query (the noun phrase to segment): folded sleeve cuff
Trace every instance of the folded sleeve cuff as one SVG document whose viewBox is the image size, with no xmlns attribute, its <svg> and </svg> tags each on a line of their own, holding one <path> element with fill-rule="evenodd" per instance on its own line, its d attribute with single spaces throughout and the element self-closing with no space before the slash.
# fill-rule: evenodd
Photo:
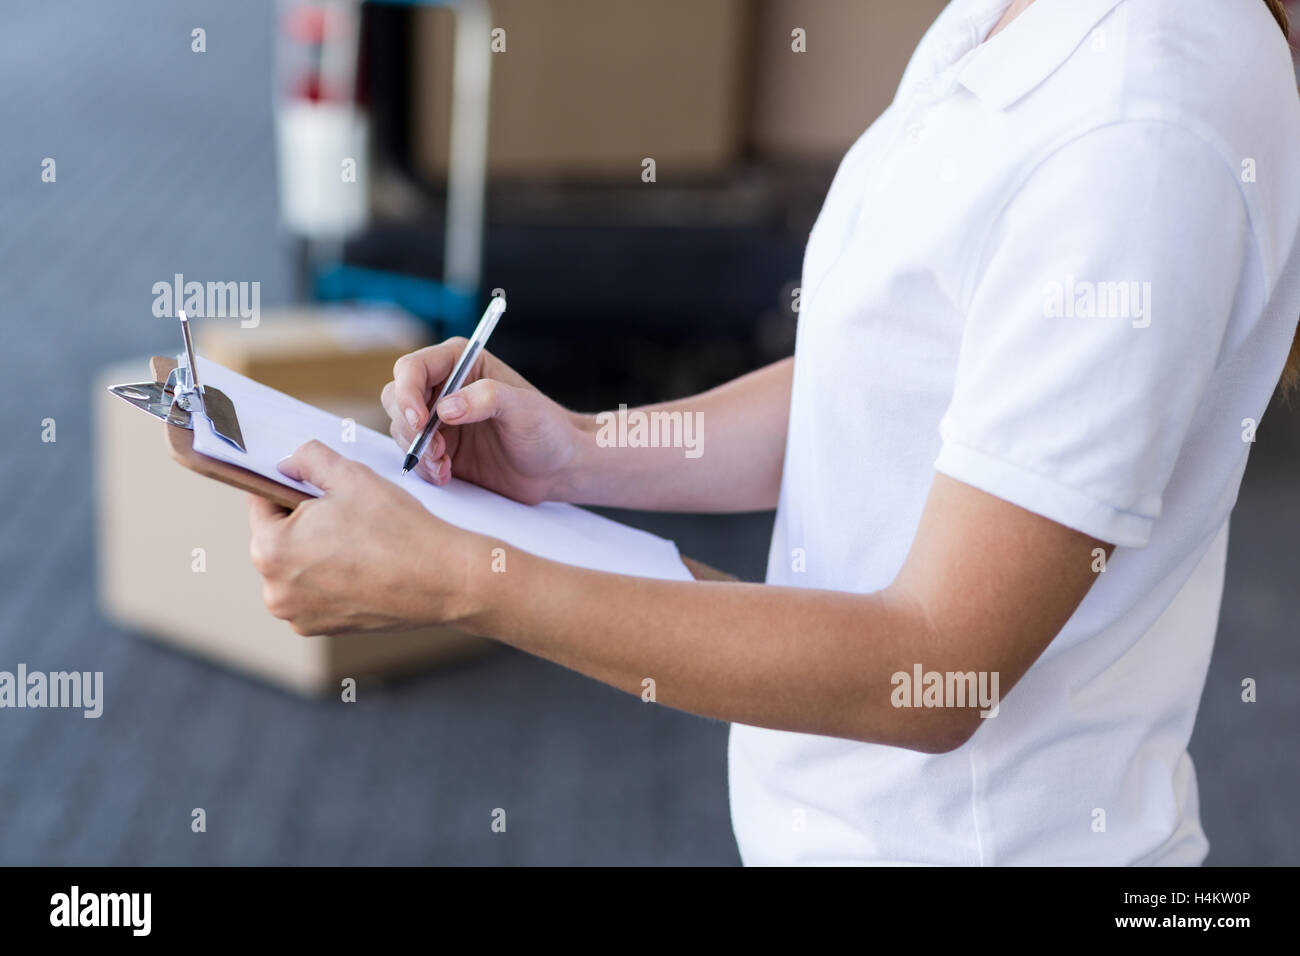
<svg viewBox="0 0 1300 956">
<path fill-rule="evenodd" d="M 949 440 L 944 443 L 935 464 L 936 471 L 1070 528 L 1116 546 L 1140 548 L 1148 543 L 1158 508 L 1149 516 L 1119 509 L 1100 501 L 1081 491 L 964 445 Z"/>
</svg>

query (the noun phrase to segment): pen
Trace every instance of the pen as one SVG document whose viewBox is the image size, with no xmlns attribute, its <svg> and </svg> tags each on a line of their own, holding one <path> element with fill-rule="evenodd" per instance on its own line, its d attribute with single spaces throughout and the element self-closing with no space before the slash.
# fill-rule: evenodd
<svg viewBox="0 0 1300 956">
<path fill-rule="evenodd" d="M 184 310 L 178 310 L 177 314 L 180 322 L 186 351 L 189 374 L 189 388 L 203 392 L 198 381 L 195 355 L 187 316 Z"/>
<path fill-rule="evenodd" d="M 506 306 L 504 294 L 493 297 L 443 387 L 432 405 L 429 421 L 412 443 L 405 457 L 402 470 L 402 476 L 416 466 L 421 456 L 437 430 L 440 422 L 436 412 L 437 405 L 443 398 L 459 389 L 477 357 L 484 347 Z"/>
</svg>

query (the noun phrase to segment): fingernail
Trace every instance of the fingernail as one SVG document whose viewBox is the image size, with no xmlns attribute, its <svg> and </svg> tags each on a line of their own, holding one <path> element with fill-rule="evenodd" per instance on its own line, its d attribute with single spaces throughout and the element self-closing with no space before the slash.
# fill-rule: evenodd
<svg viewBox="0 0 1300 956">
<path fill-rule="evenodd" d="M 438 407 L 438 412 L 441 417 L 445 419 L 452 419 L 457 418 L 464 414 L 467 408 L 464 399 L 457 396 L 453 396 L 443 400 Z"/>
<path fill-rule="evenodd" d="M 404 415 L 409 425 L 413 428 L 417 427 L 419 420 L 419 415 L 417 411 L 411 408 L 406 408 Z"/>
</svg>

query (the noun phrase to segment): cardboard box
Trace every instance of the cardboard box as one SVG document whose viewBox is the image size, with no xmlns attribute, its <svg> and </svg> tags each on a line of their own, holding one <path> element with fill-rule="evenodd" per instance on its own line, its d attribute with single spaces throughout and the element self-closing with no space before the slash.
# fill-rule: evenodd
<svg viewBox="0 0 1300 956">
<path fill-rule="evenodd" d="M 777 158 L 837 160 L 892 101 L 903 72 L 920 38 L 946 5 L 947 0 L 761 0 L 756 32 L 751 140 L 759 153 Z M 792 51 L 794 29 L 803 29 L 807 52 Z"/>
<path fill-rule="evenodd" d="M 553 0 L 493 0 L 493 27 L 505 29 L 505 51 L 493 53 L 488 172 L 517 177 L 618 178 L 638 183 L 643 158 L 654 157 L 660 179 L 721 171 L 739 156 L 743 144 L 746 76 L 751 4 L 745 0 Z M 413 147 L 416 170 L 435 181 L 446 178 L 454 16 L 448 9 L 425 8 L 415 13 L 413 84 Z"/>
<path fill-rule="evenodd" d="M 256 327 L 244 328 L 238 321 L 212 320 L 195 322 L 196 347 L 199 354 L 277 390 L 317 405 L 325 398 L 337 405 L 364 405 L 365 424 L 387 430 L 378 401 L 381 388 L 391 379 L 394 362 L 402 355 L 430 344 L 428 327 L 403 312 L 391 309 L 336 307 L 323 308 L 301 307 L 265 311 Z"/>
<path fill-rule="evenodd" d="M 160 423 L 107 392 L 108 385 L 147 379 L 148 356 L 104 370 L 93 388 L 100 600 L 106 616 L 122 626 L 188 652 L 302 694 L 337 694 L 344 676 L 364 680 L 464 658 L 492 647 L 492 643 L 444 627 L 409 632 L 302 637 L 264 609 L 261 580 L 249 561 L 245 494 L 180 467 L 168 455 Z M 366 425 L 387 427 L 376 397 L 397 356 L 408 350 L 405 342 L 382 348 L 364 334 L 350 344 L 302 316 L 256 329 L 229 328 L 214 333 L 210 322 L 199 353 L 218 358 L 209 349 L 214 337 L 244 335 L 239 347 L 224 357 L 275 388 L 294 382 L 306 385 L 316 404 Z M 335 399 L 321 398 L 322 379 L 331 377 L 343 390 Z M 355 368 L 334 356 L 338 349 L 354 357 Z M 290 347 L 298 323 L 302 352 Z"/>
</svg>

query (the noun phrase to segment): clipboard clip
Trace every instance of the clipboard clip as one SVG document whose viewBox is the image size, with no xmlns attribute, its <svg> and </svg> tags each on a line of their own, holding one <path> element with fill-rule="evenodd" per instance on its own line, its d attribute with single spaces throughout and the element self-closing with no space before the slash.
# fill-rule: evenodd
<svg viewBox="0 0 1300 956">
<path fill-rule="evenodd" d="M 242 452 L 247 452 L 233 401 L 216 387 L 199 383 L 188 319 L 183 310 L 178 313 L 186 350 L 164 382 L 132 383 L 110 386 L 109 391 L 135 407 L 169 424 L 192 431 L 195 412 L 209 420 L 216 434 Z"/>
</svg>

